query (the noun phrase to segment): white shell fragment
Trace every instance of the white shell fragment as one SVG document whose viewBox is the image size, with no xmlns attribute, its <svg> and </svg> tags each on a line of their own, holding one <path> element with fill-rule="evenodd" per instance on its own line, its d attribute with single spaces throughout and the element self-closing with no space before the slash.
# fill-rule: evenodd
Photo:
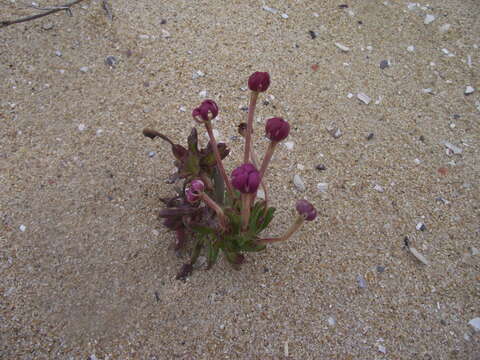
<svg viewBox="0 0 480 360">
<path fill-rule="evenodd" d="M 415 47 L 412 45 L 411 45 L 407 47 L 407 51 L 412 52 L 413 52 L 415 51 Z"/>
<path fill-rule="evenodd" d="M 368 105 L 371 101 L 371 98 L 367 95 L 363 93 L 358 93 L 357 96 L 358 99 L 364 103 Z"/>
<path fill-rule="evenodd" d="M 425 265 L 429 265 L 429 261 L 420 253 L 414 248 L 412 247 L 410 247 L 408 248 L 412 255 L 418 260 Z"/>
<path fill-rule="evenodd" d="M 424 24 L 428 25 L 428 24 L 432 23 L 435 19 L 435 16 L 430 14 L 425 15 Z"/>
<path fill-rule="evenodd" d="M 469 321 L 468 324 L 477 332 L 479 332 L 480 330 L 480 316 Z"/>
<path fill-rule="evenodd" d="M 440 32 L 444 33 L 448 31 L 450 28 L 451 26 L 452 25 L 447 23 L 442 25 L 439 28 Z"/>
<path fill-rule="evenodd" d="M 201 70 L 197 70 L 199 71 L 194 72 L 192 76 L 192 79 L 196 79 L 200 77 L 204 77 L 205 76 L 205 72 L 204 74 Z"/>
<path fill-rule="evenodd" d="M 342 135 L 342 131 L 338 128 L 335 126 L 334 125 L 326 127 L 326 129 L 330 134 L 333 138 L 337 139 L 341 137 Z"/>
<path fill-rule="evenodd" d="M 262 5 L 262 9 L 273 14 L 277 14 L 278 10 L 274 8 L 272 8 L 268 6 L 264 5 L 263 7 Z"/>
<path fill-rule="evenodd" d="M 204 90 L 199 92 L 199 97 L 205 98 L 205 96 L 206 98 L 208 93 L 207 90 Z"/>
<path fill-rule="evenodd" d="M 317 186 L 317 188 L 319 191 L 324 193 L 328 191 L 328 188 L 329 184 L 327 183 L 318 183 Z"/>
<path fill-rule="evenodd" d="M 85 66 L 83 67 L 81 67 L 80 70 L 81 72 L 85 73 L 89 71 L 89 67 Z"/>
<path fill-rule="evenodd" d="M 448 148 L 453 154 L 461 154 L 463 151 L 464 150 L 459 147 L 446 141 L 443 141 L 442 144 Z"/>
<path fill-rule="evenodd" d="M 338 48 L 343 51 L 346 52 L 350 51 L 350 48 L 340 43 L 337 43 L 336 41 L 335 45 Z"/>
<path fill-rule="evenodd" d="M 22 225 L 19 226 L 19 230 L 22 232 L 25 232 L 26 230 L 26 226 L 22 224 Z"/>
<path fill-rule="evenodd" d="M 301 177 L 297 174 L 295 174 L 293 180 L 293 182 L 298 191 L 304 192 L 306 189 L 305 185 Z"/>
<path fill-rule="evenodd" d="M 466 86 L 466 88 L 464 92 L 465 95 L 469 95 L 473 93 L 475 90 L 475 88 L 471 86 Z"/>
<path fill-rule="evenodd" d="M 263 189 L 258 189 L 257 192 L 257 197 L 260 199 L 265 200 L 265 193 Z"/>
<path fill-rule="evenodd" d="M 329 326 L 333 326 L 331 327 L 335 326 L 336 322 L 335 318 L 331 317 L 330 316 L 327 320 Z"/>
<path fill-rule="evenodd" d="M 381 186 L 377 184 L 374 186 L 374 190 L 378 191 L 376 192 L 380 192 L 383 193 L 384 192 L 384 188 Z"/>
<path fill-rule="evenodd" d="M 290 141 L 286 142 L 285 141 L 284 146 L 289 150 L 293 150 L 294 146 L 294 142 Z"/>
</svg>

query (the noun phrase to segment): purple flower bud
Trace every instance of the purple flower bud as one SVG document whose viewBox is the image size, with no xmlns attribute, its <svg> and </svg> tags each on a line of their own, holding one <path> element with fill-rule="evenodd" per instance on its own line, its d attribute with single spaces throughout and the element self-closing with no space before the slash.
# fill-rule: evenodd
<svg viewBox="0 0 480 360">
<path fill-rule="evenodd" d="M 200 197 L 198 196 L 204 191 L 205 187 L 205 186 L 202 180 L 196 179 L 190 183 L 190 187 L 185 190 L 185 193 L 187 201 L 191 203 L 194 203 L 198 201 Z"/>
<path fill-rule="evenodd" d="M 232 185 L 238 190 L 242 193 L 255 193 L 259 187 L 260 181 L 260 174 L 252 163 L 245 163 L 235 169 L 232 173 Z"/>
<path fill-rule="evenodd" d="M 256 92 L 263 92 L 267 90 L 270 84 L 270 77 L 268 73 L 269 72 L 255 72 L 249 77 L 248 84 L 249 89 Z"/>
<path fill-rule="evenodd" d="M 307 221 L 311 221 L 315 219 L 317 215 L 317 211 L 316 210 L 312 204 L 306 200 L 298 200 L 296 205 L 296 209 L 300 215 L 302 215 Z"/>
<path fill-rule="evenodd" d="M 200 106 L 194 109 L 192 113 L 193 118 L 199 123 L 201 123 L 214 119 L 218 114 L 218 107 L 216 103 L 212 100 L 206 100 L 202 102 Z"/>
<path fill-rule="evenodd" d="M 265 127 L 266 135 L 271 141 L 279 142 L 285 139 L 289 134 L 290 126 L 288 122 L 281 118 L 272 118 L 268 119 Z"/>
</svg>

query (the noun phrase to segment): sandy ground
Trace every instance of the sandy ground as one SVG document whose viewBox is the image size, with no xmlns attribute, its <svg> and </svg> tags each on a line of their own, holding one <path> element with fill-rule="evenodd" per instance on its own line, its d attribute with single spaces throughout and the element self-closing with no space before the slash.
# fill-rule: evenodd
<svg viewBox="0 0 480 360">
<path fill-rule="evenodd" d="M 480 359 L 480 335 L 467 323 L 480 315 L 480 136 L 480 2 L 476 0 L 433 0 L 408 8 L 408 1 L 269 1 L 112 1 L 115 19 L 110 23 L 97 0 L 75 6 L 72 18 L 63 13 L 0 30 L 0 359 Z M 185 283 L 173 278 L 186 258 L 177 258 L 169 247 L 174 237 L 162 228 L 157 218 L 161 196 L 168 195 L 172 187 L 163 181 L 173 169 L 167 145 L 142 137 L 141 130 L 150 125 L 182 143 L 193 124 L 189 111 L 200 103 L 202 90 L 222 107 L 217 129 L 233 150 L 226 167 L 230 170 L 239 162 L 243 142 L 234 138 L 237 124 L 246 118 L 247 92 L 241 90 L 252 71 L 270 71 L 273 83 L 258 109 L 257 152 L 264 153 L 263 122 L 266 117 L 281 116 L 291 122 L 293 149 L 280 147 L 268 177 L 278 214 L 269 234 L 279 234 L 288 228 L 296 199 L 305 197 L 317 206 L 320 216 L 288 242 L 248 256 L 246 266 L 238 273 L 222 260 L 212 271 L 197 270 Z M 0 21 L 31 12 L 19 9 L 19 1 L 0 0 Z M 404 248 L 405 235 L 430 264 L 424 266 Z M 291 181 L 296 173 L 302 177 L 307 191 L 299 191 Z M 462 154 L 449 154 L 443 140 L 461 148 Z M 336 125 L 343 134 L 336 140 L 325 128 Z M 355 97 L 362 92 L 372 98 L 368 106 Z M 115 68 L 105 65 L 107 55 L 119 60 Z M 436 16 L 431 24 L 423 24 L 427 13 Z M 326 192 L 318 191 L 317 183 L 329 183 Z M 336 46 L 336 42 L 351 48 L 346 53 Z M 262 4 L 278 10 L 277 14 L 263 9 Z M 419 222 L 425 223 L 425 231 L 415 230 Z M 381 70 L 380 61 L 387 60 L 390 66 Z M 467 85 L 477 89 L 466 97 Z M 192 79 L 199 69 L 205 76 Z M 322 163 L 327 170 L 314 169 Z"/>
</svg>

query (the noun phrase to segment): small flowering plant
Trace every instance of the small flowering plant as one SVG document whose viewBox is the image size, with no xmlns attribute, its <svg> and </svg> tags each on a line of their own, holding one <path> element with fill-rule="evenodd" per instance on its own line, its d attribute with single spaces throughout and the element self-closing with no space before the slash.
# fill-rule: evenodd
<svg viewBox="0 0 480 360">
<path fill-rule="evenodd" d="M 159 216 L 163 221 L 164 226 L 176 233 L 174 248 L 178 251 L 184 248 L 191 249 L 190 259 L 179 271 L 177 278 L 184 279 L 190 275 L 201 253 L 205 253 L 207 261 L 207 268 L 212 268 L 221 253 L 236 270 L 245 262 L 245 253 L 261 251 L 269 244 L 287 240 L 300 228 L 305 221 L 313 221 L 318 214 L 312 204 L 305 200 L 298 200 L 296 204 L 297 218 L 285 233 L 278 237 L 262 237 L 262 233 L 274 218 L 275 208 L 269 206 L 265 174 L 278 143 L 289 136 L 290 124 L 282 118 L 271 118 L 266 121 L 265 134 L 270 142 L 261 163 L 253 150 L 252 143 L 254 113 L 259 95 L 270 87 L 270 75 L 266 72 L 255 72 L 249 77 L 248 86 L 251 91 L 247 122 L 239 125 L 239 132 L 245 139 L 243 163 L 232 171 L 229 177 L 222 162 L 228 155 L 229 150 L 225 143 L 217 143 L 213 132 L 212 121 L 220 113 L 217 104 L 212 100 L 205 100 L 191 112 L 196 123 L 204 126 L 209 136 L 209 142 L 205 148 L 199 148 L 197 129 L 193 128 L 188 138 L 186 147 L 176 144 L 163 134 L 151 129 L 144 129 L 143 134 L 151 139 L 160 138 L 169 143 L 175 159 L 176 173 L 170 178 L 171 182 L 183 181 L 182 186 L 176 188 L 177 193 L 171 198 L 161 199 L 167 207 L 160 211 Z M 265 199 L 257 199 L 257 192 L 260 187 L 264 189 Z"/>
</svg>

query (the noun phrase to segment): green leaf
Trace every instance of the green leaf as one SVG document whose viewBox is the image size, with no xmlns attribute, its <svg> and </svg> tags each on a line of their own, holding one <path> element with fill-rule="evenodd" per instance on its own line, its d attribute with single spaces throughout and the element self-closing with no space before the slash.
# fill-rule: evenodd
<svg viewBox="0 0 480 360">
<path fill-rule="evenodd" d="M 199 173 L 200 169 L 199 159 L 197 155 L 190 153 L 189 153 L 185 161 L 184 168 L 185 171 L 190 175 L 196 175 Z"/>
<path fill-rule="evenodd" d="M 219 243 L 216 241 L 211 239 L 208 244 L 207 263 L 207 269 L 210 269 L 216 262 L 218 258 L 220 247 L 219 248 Z"/>
<path fill-rule="evenodd" d="M 249 242 L 248 242 L 242 246 L 241 251 L 252 252 L 258 252 L 263 250 L 267 247 L 264 245 L 255 243 L 255 241 L 251 241 Z"/>
<path fill-rule="evenodd" d="M 264 230 L 264 229 L 268 227 L 273 218 L 275 210 L 277 210 L 273 207 L 269 207 L 266 213 L 266 214 L 259 219 L 260 223 L 257 227 L 257 234 Z"/>
<path fill-rule="evenodd" d="M 188 137 L 188 146 L 189 152 L 196 155 L 199 152 L 198 147 L 198 136 L 196 128 L 194 128 L 196 127 L 192 128 L 190 135 Z"/>
<path fill-rule="evenodd" d="M 216 233 L 214 229 L 205 226 L 195 225 L 191 225 L 190 228 L 193 231 L 202 235 L 213 235 Z"/>
</svg>

